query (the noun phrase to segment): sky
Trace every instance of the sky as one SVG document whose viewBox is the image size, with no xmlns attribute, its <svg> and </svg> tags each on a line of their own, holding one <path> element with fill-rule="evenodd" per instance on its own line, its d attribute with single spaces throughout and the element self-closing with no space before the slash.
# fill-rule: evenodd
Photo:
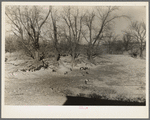
<svg viewBox="0 0 150 120">
<path fill-rule="evenodd" d="M 125 7 L 120 7 L 119 14 L 128 15 L 131 19 L 131 20 L 135 21 L 144 22 L 146 23 L 146 7 L 142 6 L 135 6 L 137 7 L 133 6 L 127 7 L 123 6 Z M 114 28 L 116 33 L 119 34 L 123 33 L 122 32 L 122 30 L 126 29 L 130 24 L 130 20 L 121 18 L 121 19 L 116 20 L 116 23 Z"/>
</svg>

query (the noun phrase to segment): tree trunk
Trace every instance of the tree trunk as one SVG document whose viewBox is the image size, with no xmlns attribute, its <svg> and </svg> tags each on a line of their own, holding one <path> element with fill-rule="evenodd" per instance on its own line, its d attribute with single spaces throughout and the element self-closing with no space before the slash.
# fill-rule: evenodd
<svg viewBox="0 0 150 120">
<path fill-rule="evenodd" d="M 36 66 L 38 69 L 38 64 L 40 60 L 39 55 L 39 47 L 40 49 L 39 44 L 39 39 L 37 39 L 39 38 L 35 39 L 34 45 L 35 49 L 35 58 Z"/>
<path fill-rule="evenodd" d="M 143 51 L 141 46 L 140 51 L 140 57 L 143 57 Z"/>
<path fill-rule="evenodd" d="M 75 61 L 76 55 L 76 50 L 77 48 L 76 43 L 74 43 L 70 46 L 72 46 L 71 51 L 72 60 L 71 63 L 72 69 L 75 65 Z"/>
<path fill-rule="evenodd" d="M 54 40 L 55 54 L 55 59 L 56 63 L 58 60 L 59 62 L 60 56 L 58 48 L 58 44 L 57 33 L 56 21 L 55 20 L 54 21 L 52 17 L 53 23 L 53 28 Z"/>
<path fill-rule="evenodd" d="M 56 49 L 55 52 L 55 61 L 59 61 L 60 57 L 60 55 L 58 51 Z"/>
<path fill-rule="evenodd" d="M 75 59 L 75 54 L 76 53 L 72 52 L 72 64 L 71 62 L 72 69 L 74 67 Z"/>
<path fill-rule="evenodd" d="M 143 41 L 141 39 L 140 48 L 140 57 L 143 57 Z"/>
<path fill-rule="evenodd" d="M 35 42 L 35 60 L 37 61 L 41 60 L 39 58 L 39 44 L 37 39 Z"/>
<path fill-rule="evenodd" d="M 39 61 L 39 52 L 37 51 L 35 51 L 35 60 L 38 61 Z"/>
<path fill-rule="evenodd" d="M 93 61 L 93 57 L 92 54 L 90 54 L 88 55 L 88 59 L 92 64 L 94 60 Z"/>
<path fill-rule="evenodd" d="M 35 52 L 35 56 L 36 68 L 38 68 L 39 57 L 39 53 L 37 49 Z"/>
<path fill-rule="evenodd" d="M 93 51 L 92 47 L 89 47 L 87 51 L 87 53 L 88 59 L 92 64 L 94 60 L 93 59 L 92 51 Z"/>
</svg>

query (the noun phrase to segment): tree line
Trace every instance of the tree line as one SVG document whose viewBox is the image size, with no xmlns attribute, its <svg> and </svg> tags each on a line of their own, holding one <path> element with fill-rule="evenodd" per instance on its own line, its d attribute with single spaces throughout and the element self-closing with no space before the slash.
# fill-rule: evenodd
<svg viewBox="0 0 150 120">
<path fill-rule="evenodd" d="M 59 61 L 63 51 L 70 55 L 72 59 L 71 64 L 73 68 L 76 58 L 82 53 L 79 50 L 79 46 L 84 43 L 86 46 L 85 53 L 88 60 L 92 63 L 94 63 L 94 57 L 98 55 L 97 51 L 103 42 L 107 43 L 107 49 L 109 54 L 112 46 L 116 45 L 114 41 L 118 41 L 118 35 L 116 35 L 112 29 L 116 19 L 124 18 L 125 19 L 131 19 L 125 15 L 118 15 L 114 14 L 119 10 L 119 7 L 114 6 L 102 7 L 88 7 L 91 9 L 82 9 L 82 7 L 68 6 L 61 7 L 49 6 L 6 6 L 5 10 L 5 14 L 7 18 L 7 23 L 11 25 L 11 32 L 22 46 L 28 55 L 37 61 L 40 61 L 46 58 L 46 57 L 49 52 L 53 52 L 54 54 L 55 61 Z M 145 48 L 143 44 L 146 38 L 146 27 L 144 22 L 139 22 L 132 22 L 128 29 L 124 30 L 124 34 L 122 38 L 121 44 L 121 48 L 115 46 L 119 50 L 123 48 L 127 51 L 129 51 L 131 43 L 137 43 L 140 50 L 140 55 L 142 58 L 143 51 Z M 11 36 L 11 40 L 9 41 L 13 41 L 13 38 Z M 8 42 L 7 46 L 10 43 Z"/>
</svg>

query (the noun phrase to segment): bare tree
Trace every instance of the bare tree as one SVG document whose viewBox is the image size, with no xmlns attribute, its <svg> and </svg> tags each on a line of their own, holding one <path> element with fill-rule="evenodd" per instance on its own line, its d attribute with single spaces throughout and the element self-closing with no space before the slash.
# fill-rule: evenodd
<svg viewBox="0 0 150 120">
<path fill-rule="evenodd" d="M 26 49 L 33 59 L 36 59 L 38 61 L 40 60 L 39 53 L 40 46 L 39 45 L 39 40 L 41 33 L 41 29 L 42 27 L 45 23 L 51 11 L 51 9 L 49 6 L 49 10 L 46 16 L 47 17 L 44 17 L 40 14 L 41 12 L 39 8 L 40 7 L 34 6 L 30 7 L 24 6 L 18 6 L 10 7 L 8 6 L 5 13 L 6 15 L 12 23 L 13 28 L 12 32 L 21 39 L 22 43 Z M 28 39 L 28 46 L 26 43 L 26 39 Z"/>
<path fill-rule="evenodd" d="M 79 42 L 81 38 L 82 27 L 82 23 L 84 16 L 85 15 L 81 15 L 79 12 L 79 9 L 71 9 L 71 7 L 69 7 L 64 10 L 64 15 L 62 16 L 68 28 L 68 33 L 70 33 L 66 35 L 66 39 L 67 38 L 70 45 L 70 53 L 72 57 L 72 68 L 74 65 L 75 60 L 79 55 L 79 53 L 77 53 L 77 50 Z"/>
<path fill-rule="evenodd" d="M 57 25 L 58 17 L 57 13 L 57 9 L 56 11 L 53 7 L 51 13 L 51 17 L 53 28 L 53 37 L 51 37 L 53 40 L 53 44 L 55 51 L 54 49 L 55 55 L 55 61 L 59 61 L 60 57 L 60 53 L 58 47 L 58 32 L 57 27 L 58 29 Z"/>
<path fill-rule="evenodd" d="M 136 21 L 137 22 L 131 22 L 130 28 L 133 39 L 137 41 L 139 45 L 140 51 L 140 57 L 143 57 L 143 50 L 145 49 L 146 43 L 146 26 L 144 22 L 140 22 Z"/>
<path fill-rule="evenodd" d="M 104 40 L 107 46 L 107 53 L 112 54 L 113 48 L 115 46 L 113 46 L 117 41 L 118 37 L 119 36 L 114 33 L 110 31 L 109 31 L 105 34 L 104 39 Z"/>
<path fill-rule="evenodd" d="M 132 40 L 132 36 L 129 32 L 125 31 L 125 35 L 124 33 L 122 40 L 123 38 L 123 46 L 125 51 L 127 51 L 131 49 Z"/>
<path fill-rule="evenodd" d="M 85 25 L 87 26 L 89 31 L 88 30 L 89 34 L 89 37 L 88 35 L 89 39 L 89 41 L 87 37 L 86 38 L 86 33 L 84 32 L 82 32 L 82 34 L 85 39 L 88 43 L 87 55 L 89 60 L 92 62 L 93 62 L 92 56 L 93 52 L 92 54 L 93 50 L 92 50 L 94 46 L 92 42 L 93 42 L 93 37 L 92 39 L 93 35 L 92 32 L 93 34 L 93 24 L 95 16 L 95 14 L 93 11 L 90 15 L 90 12 L 87 16 L 86 14 L 85 21 Z"/>
<path fill-rule="evenodd" d="M 89 41 L 85 34 L 83 34 L 83 35 L 85 39 L 88 43 L 88 58 L 90 61 L 90 62 L 94 63 L 93 58 L 94 52 L 93 54 L 94 48 L 97 45 L 95 44 L 99 44 L 99 41 L 101 41 L 104 35 L 103 35 L 107 29 L 111 26 L 112 23 L 113 25 L 114 20 L 119 18 L 122 17 L 126 17 L 128 16 L 120 15 L 122 16 L 114 15 L 114 13 L 117 9 L 118 11 L 118 7 L 104 7 L 107 9 L 103 10 L 103 8 L 99 7 L 97 7 L 96 11 L 91 13 L 87 15 L 86 24 L 87 28 L 88 27 L 90 40 Z M 95 27 L 97 28 L 92 28 L 93 24 L 97 25 Z M 94 33 L 92 33 L 92 29 L 96 29 Z M 94 21 L 94 18 L 97 18 L 97 21 Z M 95 23 L 96 22 L 98 23 Z"/>
<path fill-rule="evenodd" d="M 34 59 L 34 56 L 32 52 L 29 47 L 25 44 L 24 32 L 25 32 L 23 28 L 23 25 L 21 23 L 20 18 L 19 14 L 20 16 L 18 9 L 20 9 L 20 7 L 18 6 L 13 7 L 15 6 L 6 6 L 6 12 L 5 13 L 9 20 L 10 20 L 11 30 L 14 34 L 15 35 L 19 38 L 20 38 L 23 46 L 26 50 L 29 55 Z"/>
</svg>

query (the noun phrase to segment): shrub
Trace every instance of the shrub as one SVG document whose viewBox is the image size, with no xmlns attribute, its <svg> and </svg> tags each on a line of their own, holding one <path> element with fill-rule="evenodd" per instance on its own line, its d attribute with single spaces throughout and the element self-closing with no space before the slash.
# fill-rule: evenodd
<svg viewBox="0 0 150 120">
<path fill-rule="evenodd" d="M 20 40 L 13 36 L 8 36 L 10 37 L 6 37 L 5 42 L 5 52 L 11 52 L 9 53 L 15 52 L 22 49 L 22 46 Z"/>
</svg>

